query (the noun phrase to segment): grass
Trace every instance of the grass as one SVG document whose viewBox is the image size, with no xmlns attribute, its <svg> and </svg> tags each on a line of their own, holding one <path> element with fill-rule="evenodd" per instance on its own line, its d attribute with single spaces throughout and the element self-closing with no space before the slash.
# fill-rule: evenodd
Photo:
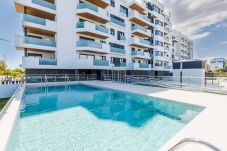
<svg viewBox="0 0 227 151">
<path fill-rule="evenodd" d="M 10 98 L 3 98 L 1 99 L 0 100 L 0 110 L 3 108 Z"/>
</svg>

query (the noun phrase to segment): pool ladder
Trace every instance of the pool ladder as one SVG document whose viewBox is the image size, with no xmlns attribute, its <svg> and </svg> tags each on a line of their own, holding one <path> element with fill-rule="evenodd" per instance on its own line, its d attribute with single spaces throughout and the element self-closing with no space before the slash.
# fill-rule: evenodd
<svg viewBox="0 0 227 151">
<path fill-rule="evenodd" d="M 187 138 L 185 139 L 184 139 L 175 145 L 170 149 L 167 151 L 178 151 L 180 148 L 181 147 L 186 144 L 190 143 L 194 143 L 203 145 L 214 151 L 221 151 L 220 149 L 213 145 L 205 141 L 199 139 L 193 138 Z"/>
</svg>

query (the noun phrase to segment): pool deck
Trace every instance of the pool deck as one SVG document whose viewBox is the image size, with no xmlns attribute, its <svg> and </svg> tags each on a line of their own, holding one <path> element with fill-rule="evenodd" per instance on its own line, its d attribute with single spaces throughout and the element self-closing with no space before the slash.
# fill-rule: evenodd
<svg viewBox="0 0 227 151">
<path fill-rule="evenodd" d="M 205 107 L 206 109 L 203 111 L 194 119 L 179 132 L 158 151 L 168 151 L 170 148 L 183 139 L 188 138 L 196 138 L 204 140 L 216 146 L 223 151 L 227 151 L 227 95 L 222 95 L 200 92 L 193 92 L 181 90 L 168 89 L 164 88 L 143 86 L 127 84 L 109 82 L 105 81 L 84 81 L 79 83 L 82 84 L 99 87 L 123 91 L 143 95 L 159 98 L 171 100 L 178 102 L 191 104 Z M 24 87 L 22 88 L 13 100 L 6 113 L 0 121 L 0 151 L 5 151 L 9 142 L 10 136 L 15 123 L 16 118 L 18 114 L 20 105 L 20 99 L 22 98 Z M 211 151 L 199 145 L 194 144 L 190 144 L 185 146 L 178 151 Z M 64 84 L 66 83 L 48 83 L 51 85 L 55 85 Z M 78 82 L 69 82 L 72 84 L 78 84 Z M 35 86 L 39 86 L 44 84 L 35 84 Z"/>
<path fill-rule="evenodd" d="M 223 151 L 227 151 L 227 95 L 221 95 L 202 92 L 193 92 L 181 90 L 168 89 L 164 88 L 143 86 L 127 84 L 116 83 L 103 81 L 88 81 L 84 82 L 80 82 L 83 84 L 112 89 L 125 91 L 128 92 L 155 97 L 164 99 L 173 100 L 178 102 L 191 104 L 205 107 L 207 108 L 203 111 L 194 119 L 187 125 L 158 151 L 167 151 L 173 146 L 179 142 L 183 139 L 188 138 L 196 138 L 204 140 L 216 146 Z M 211 151 L 201 145 L 194 144 L 188 144 L 178 151 Z"/>
</svg>

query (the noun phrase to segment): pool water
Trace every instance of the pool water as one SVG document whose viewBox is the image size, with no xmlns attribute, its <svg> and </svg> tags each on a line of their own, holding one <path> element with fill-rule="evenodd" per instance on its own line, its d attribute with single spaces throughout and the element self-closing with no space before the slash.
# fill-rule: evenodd
<svg viewBox="0 0 227 151">
<path fill-rule="evenodd" d="M 10 150 L 21 151 L 156 151 L 180 130 L 197 115 L 202 111 L 201 107 L 177 103 L 123 92 L 97 88 L 81 85 L 72 85 L 68 86 L 36 87 L 31 88 L 27 88 L 24 95 L 17 127 L 16 134 L 12 140 L 15 147 Z"/>
</svg>

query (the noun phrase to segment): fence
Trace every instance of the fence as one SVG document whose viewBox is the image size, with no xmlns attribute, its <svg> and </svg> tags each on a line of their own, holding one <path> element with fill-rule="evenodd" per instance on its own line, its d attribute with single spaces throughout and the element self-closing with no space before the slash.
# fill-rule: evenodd
<svg viewBox="0 0 227 151">
<path fill-rule="evenodd" d="M 26 83 L 39 83 L 56 82 L 61 82 L 78 81 L 84 81 L 93 80 L 97 80 L 97 75 L 95 74 L 38 74 L 40 75 L 34 74 L 36 75 L 32 74 L 34 75 L 26 75 L 25 79 Z"/>
<path fill-rule="evenodd" d="M 152 86 L 170 88 L 177 89 L 181 89 L 193 91 L 201 91 L 214 93 L 227 94 L 227 78 L 225 77 L 184 77 L 164 76 L 155 76 L 157 77 L 151 76 L 141 75 L 139 76 L 135 75 L 131 75 L 129 76 L 113 74 L 114 75 L 104 75 L 102 76 L 102 80 L 106 81 L 110 81 L 128 83 L 138 85 Z"/>
</svg>

